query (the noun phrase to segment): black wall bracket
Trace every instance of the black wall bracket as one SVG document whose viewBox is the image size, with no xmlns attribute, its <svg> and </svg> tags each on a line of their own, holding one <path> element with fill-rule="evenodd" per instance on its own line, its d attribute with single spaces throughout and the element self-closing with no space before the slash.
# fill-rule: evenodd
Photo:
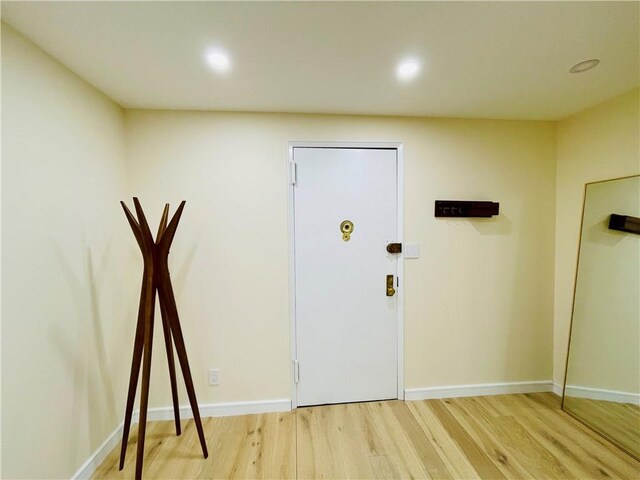
<svg viewBox="0 0 640 480">
<path fill-rule="evenodd" d="M 435 217 L 491 217 L 499 214 L 499 202 L 485 201 L 462 201 L 440 200 L 435 200 Z"/>
<path fill-rule="evenodd" d="M 626 215 L 611 214 L 608 227 L 609 229 L 621 231 L 636 234 L 640 234 L 640 218 Z"/>
</svg>

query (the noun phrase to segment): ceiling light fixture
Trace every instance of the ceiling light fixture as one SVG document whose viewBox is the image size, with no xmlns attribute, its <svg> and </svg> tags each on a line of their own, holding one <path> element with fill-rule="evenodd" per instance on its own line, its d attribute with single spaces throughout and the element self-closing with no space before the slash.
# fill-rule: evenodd
<svg viewBox="0 0 640 480">
<path fill-rule="evenodd" d="M 420 62 L 415 59 L 405 59 L 398 64 L 396 70 L 396 75 L 399 80 L 404 81 L 408 81 L 416 77 L 420 71 L 421 67 Z"/>
<path fill-rule="evenodd" d="M 228 55 L 223 52 L 219 50 L 212 50 L 206 53 L 206 59 L 207 63 L 211 69 L 219 73 L 225 73 L 229 71 L 231 67 L 231 63 Z"/>
<path fill-rule="evenodd" d="M 583 61 L 577 64 L 570 68 L 569 73 L 581 73 L 592 69 L 596 67 L 601 61 L 597 59 L 591 59 L 589 60 Z"/>
</svg>

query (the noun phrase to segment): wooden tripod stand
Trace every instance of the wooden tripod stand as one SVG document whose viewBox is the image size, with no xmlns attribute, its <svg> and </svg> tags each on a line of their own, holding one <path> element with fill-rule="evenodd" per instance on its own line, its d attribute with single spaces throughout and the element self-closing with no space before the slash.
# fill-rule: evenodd
<svg viewBox="0 0 640 480">
<path fill-rule="evenodd" d="M 140 480 L 142 476 L 146 422 L 147 416 L 156 293 L 159 299 L 171 386 L 176 432 L 180 436 L 181 431 L 173 349 L 174 342 L 185 383 L 188 396 L 204 457 L 208 458 L 208 453 L 183 337 L 168 268 L 168 255 L 185 203 L 181 202 L 172 219 L 168 224 L 169 204 L 165 205 L 156 237 L 154 241 L 139 200 L 134 196 L 133 200 L 138 220 L 133 216 L 123 201 L 121 204 L 142 253 L 144 264 L 144 270 L 129 385 L 125 414 L 119 468 L 123 470 L 131 420 L 141 363 L 143 359 L 142 383 L 138 431 L 135 478 Z"/>
</svg>

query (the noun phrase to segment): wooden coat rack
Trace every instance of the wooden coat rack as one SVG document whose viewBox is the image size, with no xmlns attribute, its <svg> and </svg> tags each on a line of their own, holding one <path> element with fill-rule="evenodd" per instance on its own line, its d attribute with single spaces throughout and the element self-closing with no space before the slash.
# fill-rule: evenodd
<svg viewBox="0 0 640 480">
<path fill-rule="evenodd" d="M 144 268 L 128 393 L 126 405 L 119 469 L 123 470 L 138 379 L 142 360 L 142 383 L 138 431 L 135 478 L 140 480 L 142 476 L 145 437 L 148 403 L 156 292 L 159 300 L 170 379 L 176 430 L 176 434 L 180 435 L 181 431 L 173 348 L 174 343 L 184 379 L 188 396 L 204 457 L 208 458 L 208 453 L 183 337 L 168 267 L 168 253 L 186 202 L 182 201 L 168 225 L 169 204 L 165 205 L 155 241 L 154 240 L 139 200 L 133 197 L 137 220 L 122 201 L 121 204 L 143 256 Z"/>
</svg>

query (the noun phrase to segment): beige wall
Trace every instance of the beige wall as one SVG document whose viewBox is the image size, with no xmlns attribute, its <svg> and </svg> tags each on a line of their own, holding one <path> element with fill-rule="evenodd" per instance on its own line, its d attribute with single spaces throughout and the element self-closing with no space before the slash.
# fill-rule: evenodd
<svg viewBox="0 0 640 480">
<path fill-rule="evenodd" d="M 126 116 L 128 155 L 133 190 L 158 222 L 163 202 L 188 201 L 171 255 L 174 282 L 200 403 L 290 398 L 289 362 L 290 358 L 287 235 L 287 142 L 293 140 L 404 141 L 405 163 L 405 241 L 421 243 L 421 259 L 405 261 L 405 388 L 550 379 L 552 371 L 553 267 L 555 211 L 555 123 L 504 121 L 151 111 L 127 111 Z M 495 200 L 501 202 L 501 215 L 495 218 L 446 220 L 432 217 L 435 198 Z M 164 353 L 156 335 L 151 405 L 163 407 L 170 404 Z M 206 371 L 214 367 L 220 368 L 220 387 L 207 386 Z M 130 238 L 130 250 L 138 248 Z"/>
<path fill-rule="evenodd" d="M 117 202 L 127 194 L 123 114 L 119 107 L 2 23 L 2 413 L 2 478 L 68 478 L 121 422 L 131 341 L 130 320 L 135 314 L 134 298 L 138 283 L 130 281 L 133 259 L 126 255 L 130 235 Z"/>
<path fill-rule="evenodd" d="M 631 175 L 640 173 L 640 89 L 635 89 L 559 122 L 558 127 L 556 187 L 557 191 L 556 222 L 555 300 L 554 315 L 554 383 L 563 384 L 572 303 L 584 185 L 588 182 Z"/>
</svg>

